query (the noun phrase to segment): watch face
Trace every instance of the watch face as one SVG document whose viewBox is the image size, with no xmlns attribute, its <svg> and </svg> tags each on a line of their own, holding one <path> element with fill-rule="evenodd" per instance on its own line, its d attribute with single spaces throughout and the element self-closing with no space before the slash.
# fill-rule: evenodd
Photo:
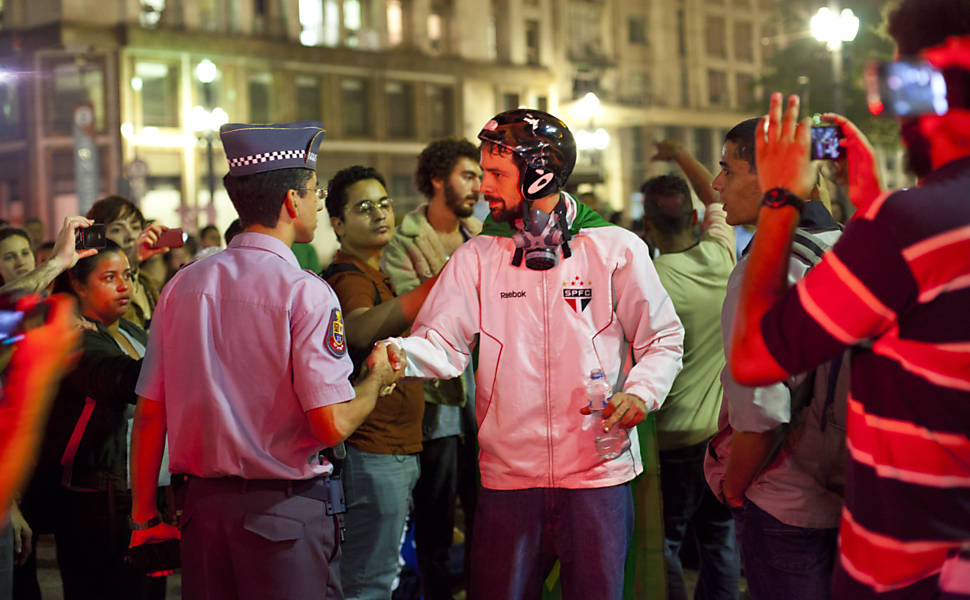
<svg viewBox="0 0 970 600">
<path fill-rule="evenodd" d="M 785 206 L 792 206 L 801 212 L 804 205 L 803 201 L 786 189 L 780 188 L 775 188 L 768 191 L 763 198 L 762 205 L 772 208 L 779 208 Z"/>
</svg>

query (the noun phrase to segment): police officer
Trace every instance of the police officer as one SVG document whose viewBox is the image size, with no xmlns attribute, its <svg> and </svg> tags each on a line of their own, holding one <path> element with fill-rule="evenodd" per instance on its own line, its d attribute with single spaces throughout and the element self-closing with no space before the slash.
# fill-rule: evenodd
<svg viewBox="0 0 970 600">
<path fill-rule="evenodd" d="M 366 360 L 369 368 L 354 387 L 347 381 L 353 367 L 347 355 L 340 306 L 330 286 L 314 275 L 300 270 L 290 245 L 312 240 L 325 191 L 319 187 L 315 170 L 318 148 L 325 131 L 317 121 L 276 125 L 226 124 L 220 132 L 230 167 L 224 183 L 244 229 L 223 252 L 184 267 L 166 286 L 157 306 L 141 376 L 132 445 L 133 501 L 132 546 L 178 536 L 176 528 L 161 522 L 155 507 L 155 483 L 167 429 L 172 472 L 187 475 L 185 504 L 181 519 L 183 591 L 185 599 L 340 597 L 336 511 L 343 498 L 329 477 L 333 467 L 319 452 L 346 439 L 374 408 L 379 394 L 402 376 L 403 365 L 390 366 L 386 346 L 377 346 Z"/>
</svg>

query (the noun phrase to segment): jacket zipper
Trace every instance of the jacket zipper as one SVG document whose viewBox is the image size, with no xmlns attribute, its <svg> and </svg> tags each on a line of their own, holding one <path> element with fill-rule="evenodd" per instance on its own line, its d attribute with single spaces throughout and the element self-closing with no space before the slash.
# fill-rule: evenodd
<svg viewBox="0 0 970 600">
<path fill-rule="evenodd" d="M 547 294 L 547 273 L 543 272 L 541 276 L 543 323 L 543 351 L 545 404 L 546 408 L 547 450 L 549 465 L 548 469 L 549 477 L 549 487 L 555 487 L 555 482 L 552 434 L 552 411 L 550 387 L 551 377 L 549 345 L 549 306 Z"/>
</svg>

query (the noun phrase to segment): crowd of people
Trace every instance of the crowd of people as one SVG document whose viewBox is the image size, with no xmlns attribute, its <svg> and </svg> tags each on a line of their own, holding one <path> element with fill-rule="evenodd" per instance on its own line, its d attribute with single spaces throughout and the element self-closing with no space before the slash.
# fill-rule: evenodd
<svg viewBox="0 0 970 600">
<path fill-rule="evenodd" d="M 566 190 L 577 152 L 569 126 L 547 112 L 524 108 L 501 112 L 482 126 L 477 143 L 458 139 L 434 140 L 418 156 L 414 184 L 427 200 L 407 215 L 397 214 L 383 174 L 366 164 L 343 167 L 324 186 L 316 177 L 324 131 L 320 122 L 224 125 L 220 133 L 230 168 L 223 182 L 240 218 L 223 234 L 210 225 L 179 248 L 162 247 L 166 226 L 146 220 L 135 203 L 114 195 L 98 201 L 85 216 L 69 217 L 47 245 L 37 221 L 0 228 L 3 392 L 0 419 L 0 597 L 40 599 L 34 539 L 53 533 L 65 599 L 165 598 L 167 575 L 180 565 L 184 598 L 400 598 L 402 540 L 413 529 L 421 598 L 448 599 L 460 588 L 472 599 L 688 597 L 682 557 L 694 549 L 699 573 L 694 598 L 737 599 L 742 576 L 753 600 L 970 598 L 970 201 L 970 88 L 970 4 L 945 0 L 903 0 L 890 12 L 889 29 L 901 56 L 917 57 L 943 72 L 952 92 L 948 112 L 902 116 L 899 130 L 919 187 L 884 191 L 874 152 L 860 129 L 840 114 L 822 116 L 840 129 L 847 157 L 840 165 L 810 160 L 810 120 L 799 120 L 799 98 L 772 94 L 766 116 L 741 121 L 726 134 L 716 176 L 674 140 L 657 141 L 655 160 L 678 170 L 642 183 L 643 232 L 615 226 Z M 324 270 L 310 245 L 324 207 L 341 248 Z M 75 245 L 76 233 L 103 224 L 105 246 L 88 250 Z M 832 213 L 846 211 L 830 181 L 842 177 L 853 209 L 845 227 Z M 643 472 L 658 455 L 660 508 L 648 505 L 657 483 Z M 662 549 L 650 554 L 651 518 L 662 516 Z M 625 431 L 622 447 L 604 450 L 603 433 Z M 605 408 L 592 403 L 600 378 L 611 388 Z M 754 230 L 753 241 L 738 248 L 738 227 Z M 456 528 L 464 534 L 464 556 L 452 553 Z M 489 204 L 484 223 L 472 215 L 479 199 Z"/>
</svg>

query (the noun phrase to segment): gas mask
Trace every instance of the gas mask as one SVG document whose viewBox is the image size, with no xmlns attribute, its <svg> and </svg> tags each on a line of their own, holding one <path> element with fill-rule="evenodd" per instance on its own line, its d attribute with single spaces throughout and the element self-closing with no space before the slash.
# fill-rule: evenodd
<svg viewBox="0 0 970 600">
<path fill-rule="evenodd" d="M 547 270 L 555 267 L 558 262 L 558 248 L 562 247 L 564 259 L 570 257 L 571 253 L 568 242 L 570 237 L 565 214 L 565 204 L 561 199 L 552 214 L 531 207 L 532 203 L 523 202 L 523 217 L 516 225 L 520 224 L 513 236 L 516 248 L 511 265 L 519 267 L 524 256 L 526 267 L 532 270 Z"/>
</svg>

